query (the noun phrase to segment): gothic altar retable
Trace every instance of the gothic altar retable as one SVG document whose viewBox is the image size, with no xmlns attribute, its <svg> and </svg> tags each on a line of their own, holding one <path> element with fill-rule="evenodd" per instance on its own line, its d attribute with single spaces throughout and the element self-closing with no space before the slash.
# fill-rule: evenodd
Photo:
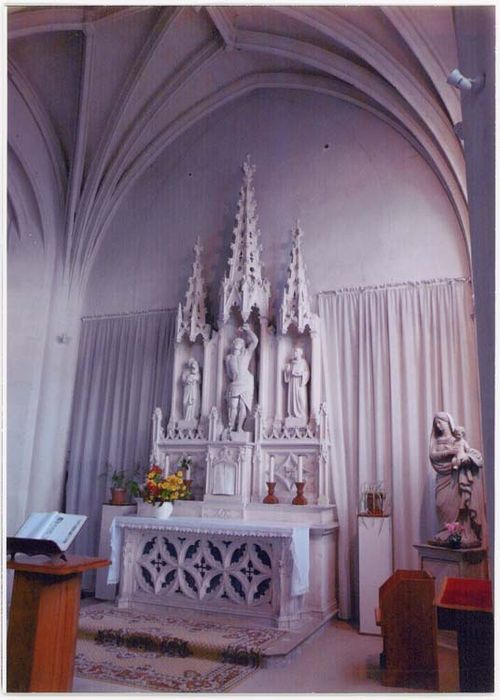
<svg viewBox="0 0 500 700">
<path fill-rule="evenodd" d="M 302 232 L 297 222 L 294 230 L 287 282 L 283 294 L 277 329 L 270 323 L 270 282 L 264 278 L 253 182 L 255 167 L 245 160 L 227 273 L 222 282 L 217 329 L 208 324 L 202 262 L 202 248 L 198 239 L 184 306 L 179 303 L 170 418 L 164 429 L 162 409 L 154 410 L 152 461 L 170 472 L 183 456 L 190 456 L 193 500 L 176 502 L 172 518 L 163 522 L 130 517 L 117 519 L 115 530 L 123 554 L 119 606 L 137 602 L 253 616 L 285 628 L 309 620 L 323 621 L 337 611 L 336 579 L 337 523 L 330 483 L 331 453 L 322 382 L 319 316 L 312 312 L 302 250 Z M 291 583 L 298 564 L 302 571 L 302 586 L 295 589 Z M 307 546 L 296 549 L 297 535 L 306 530 Z M 300 557 L 309 557 L 305 567 L 300 567 Z"/>
</svg>

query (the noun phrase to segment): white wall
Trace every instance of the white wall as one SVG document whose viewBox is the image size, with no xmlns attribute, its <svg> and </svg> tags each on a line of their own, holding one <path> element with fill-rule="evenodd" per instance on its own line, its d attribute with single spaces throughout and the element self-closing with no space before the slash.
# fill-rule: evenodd
<svg viewBox="0 0 500 700">
<path fill-rule="evenodd" d="M 196 236 L 201 235 L 212 309 L 217 309 L 219 285 L 227 259 L 241 176 L 240 165 L 248 152 L 257 166 L 255 184 L 266 271 L 275 295 L 281 298 L 290 247 L 290 229 L 298 216 L 305 233 L 305 255 L 313 293 L 334 288 L 469 274 L 462 235 L 448 200 L 434 173 L 410 144 L 397 132 L 367 112 L 331 97 L 302 91 L 260 90 L 213 114 L 184 135 L 140 178 L 119 210 L 106 235 L 91 276 L 84 305 L 85 315 L 176 306 L 184 296 Z"/>
<path fill-rule="evenodd" d="M 78 348 L 80 305 L 79 294 L 68 293 L 68 289 L 54 272 L 54 252 L 43 248 L 36 234 L 25 229 L 21 233 L 10 237 L 7 288 L 8 333 L 7 338 L 7 394 L 8 400 L 7 423 L 7 533 L 13 535 L 31 511 L 47 511 L 59 509 L 63 499 L 67 432 L 72 399 L 72 393 Z M 58 336 L 65 334 L 67 342 L 58 342 Z"/>
<path fill-rule="evenodd" d="M 50 302 L 50 288 L 53 261 L 48 260 L 38 236 L 32 233 L 23 238 L 12 234 L 9 243 L 9 259 L 7 283 L 8 289 L 7 304 L 8 324 L 7 347 L 8 368 L 7 375 L 7 394 L 9 402 L 7 417 L 7 462 L 11 467 L 7 476 L 8 528 L 9 535 L 21 524 L 26 510 L 29 491 L 33 478 L 31 471 L 32 454 L 42 373 L 47 324 Z"/>
</svg>

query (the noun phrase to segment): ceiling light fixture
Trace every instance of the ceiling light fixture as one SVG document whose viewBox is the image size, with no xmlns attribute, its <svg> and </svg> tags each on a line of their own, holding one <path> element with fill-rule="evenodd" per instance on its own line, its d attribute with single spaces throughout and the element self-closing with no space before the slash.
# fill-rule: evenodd
<svg viewBox="0 0 500 700">
<path fill-rule="evenodd" d="M 485 73 L 472 79 L 463 76 L 459 69 L 455 68 L 447 77 L 447 83 L 462 91 L 474 91 L 476 92 L 482 89 L 485 83 Z"/>
</svg>

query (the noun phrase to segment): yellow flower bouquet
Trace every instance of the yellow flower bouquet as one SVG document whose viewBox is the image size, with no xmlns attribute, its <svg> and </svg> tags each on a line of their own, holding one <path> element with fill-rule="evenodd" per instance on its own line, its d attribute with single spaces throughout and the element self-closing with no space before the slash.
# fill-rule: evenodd
<svg viewBox="0 0 500 700">
<path fill-rule="evenodd" d="M 165 476 L 162 469 L 156 465 L 150 466 L 145 475 L 145 481 L 139 485 L 136 481 L 132 482 L 131 489 L 132 495 L 141 499 L 146 503 L 154 505 L 165 503 L 188 498 L 190 494 L 184 481 L 183 473 L 180 469 L 175 473 Z"/>
</svg>

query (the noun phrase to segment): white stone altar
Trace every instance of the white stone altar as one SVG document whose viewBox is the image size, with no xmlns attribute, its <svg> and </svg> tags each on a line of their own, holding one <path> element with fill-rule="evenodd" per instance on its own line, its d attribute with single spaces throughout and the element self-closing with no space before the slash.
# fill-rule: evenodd
<svg viewBox="0 0 500 700">
<path fill-rule="evenodd" d="M 165 520 L 133 516 L 114 518 L 111 534 L 112 562 L 108 578 L 109 583 L 121 581 L 118 607 L 127 607 L 133 603 L 144 603 L 256 617 L 286 629 L 299 619 L 304 610 L 304 596 L 309 592 L 309 528 L 281 523 L 248 523 L 217 519 L 175 517 Z"/>
<path fill-rule="evenodd" d="M 242 521 L 255 542 L 269 548 L 271 540 L 263 534 L 255 536 L 256 526 L 262 522 L 309 528 L 309 562 L 313 575 L 310 588 L 298 606 L 290 598 L 281 574 L 273 573 L 268 595 L 280 597 L 272 603 L 273 619 L 283 625 L 286 619 L 308 613 L 322 621 L 337 611 L 337 523 L 331 484 L 331 447 L 322 381 L 319 317 L 312 311 L 302 247 L 303 235 L 298 223 L 294 227 L 286 282 L 277 319 L 273 320 L 270 285 L 264 274 L 253 184 L 255 168 L 246 158 L 227 270 L 221 284 L 218 321 L 209 324 L 202 261 L 203 248 L 198 240 L 184 305 L 179 304 L 170 414 L 165 427 L 162 407 L 154 410 L 151 462 L 173 472 L 183 456 L 191 456 L 192 501 L 175 502 L 174 516 L 202 519 L 198 526 L 200 535 L 210 519 Z M 141 557 L 144 535 L 126 527 L 127 556 Z M 297 493 L 296 482 L 304 482 L 305 505 L 291 505 Z M 267 482 L 273 482 L 278 503 L 262 503 L 268 492 Z M 121 605 L 131 600 L 130 580 L 120 594 Z M 286 538 L 281 537 L 272 545 L 287 548 Z M 285 548 L 279 555 L 273 550 L 273 562 L 283 559 Z M 226 603 L 214 597 L 215 608 Z M 249 611 L 257 607 L 245 598 Z M 276 607 L 288 611 L 277 615 Z"/>
</svg>

